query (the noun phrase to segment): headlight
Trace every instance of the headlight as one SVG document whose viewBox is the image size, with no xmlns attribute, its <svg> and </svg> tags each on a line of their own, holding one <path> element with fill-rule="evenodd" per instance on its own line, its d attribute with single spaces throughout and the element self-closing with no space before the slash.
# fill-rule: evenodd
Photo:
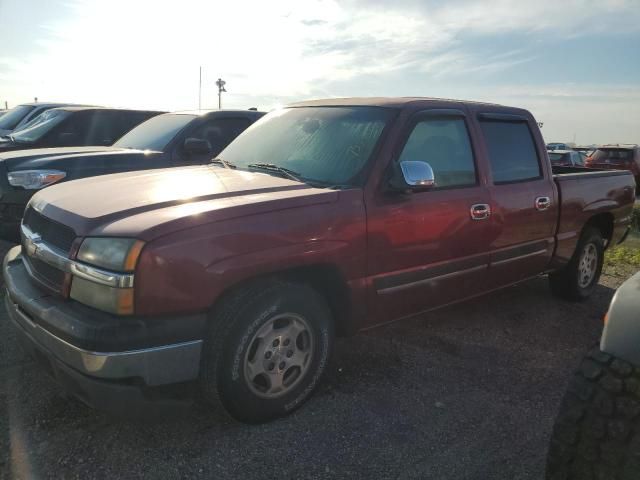
<svg viewBox="0 0 640 480">
<path fill-rule="evenodd" d="M 134 310 L 134 301 L 133 272 L 144 243 L 138 240 L 121 238 L 86 238 L 81 245 L 77 256 L 77 260 L 84 263 L 77 263 L 72 266 L 72 279 L 70 297 L 86 305 L 111 313 L 122 315 L 131 315 Z"/>
<path fill-rule="evenodd" d="M 125 238 L 90 238 L 85 239 L 81 245 L 77 255 L 77 259 L 88 264 L 119 272 L 128 272 L 134 270 L 140 252 L 144 244 L 140 240 Z"/>
<path fill-rule="evenodd" d="M 22 187 L 25 189 L 39 189 L 52 184 L 66 177 L 66 172 L 55 170 L 25 170 L 23 171 L 19 171 L 9 172 L 7 176 L 9 184 L 13 186 Z"/>
</svg>

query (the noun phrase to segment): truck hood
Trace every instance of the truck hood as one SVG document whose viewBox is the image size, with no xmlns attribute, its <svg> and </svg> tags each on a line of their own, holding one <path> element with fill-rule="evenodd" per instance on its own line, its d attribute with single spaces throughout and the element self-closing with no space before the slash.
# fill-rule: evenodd
<svg viewBox="0 0 640 480">
<path fill-rule="evenodd" d="M 211 165 L 207 166 L 172 168 L 109 175 L 83 179 L 47 188 L 37 193 L 31 200 L 31 206 L 53 220 L 73 228 L 78 236 L 118 236 L 138 238 L 147 241 L 183 229 L 236 217 L 263 214 L 271 211 L 337 201 L 338 191 L 314 188 L 302 183 L 261 173 L 233 170 Z"/>
<path fill-rule="evenodd" d="M 82 169 L 90 169 L 97 164 L 102 165 L 106 171 L 110 163 L 109 160 L 114 158 L 127 159 L 141 158 L 162 155 L 162 152 L 136 150 L 116 147 L 67 147 L 60 148 L 39 149 L 0 153 L 0 162 L 4 163 L 7 171 L 39 169 L 60 169 L 64 171 L 72 171 L 77 179 L 87 175 L 82 175 Z"/>
<path fill-rule="evenodd" d="M 0 149 L 0 161 L 4 163 L 9 171 L 10 171 L 23 164 L 42 158 L 55 157 L 76 154 L 100 152 L 119 151 L 123 149 L 111 147 L 91 146 L 87 147 L 71 147 L 49 148 L 40 148 L 24 150 L 7 151 L 5 152 Z"/>
</svg>

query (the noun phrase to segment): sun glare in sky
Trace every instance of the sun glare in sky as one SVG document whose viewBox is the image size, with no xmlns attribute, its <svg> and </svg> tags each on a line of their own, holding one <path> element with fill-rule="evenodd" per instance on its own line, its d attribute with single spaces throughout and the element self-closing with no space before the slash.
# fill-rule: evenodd
<svg viewBox="0 0 640 480">
<path fill-rule="evenodd" d="M 199 70 L 202 66 L 202 105 L 207 108 L 217 108 L 216 78 L 223 77 L 228 83 L 222 107 L 270 109 L 299 99 L 343 96 L 432 96 L 496 102 L 529 108 L 544 125 L 543 132 L 547 141 L 608 142 L 640 142 L 640 9 L 636 0 L 516 2 L 500 1 L 457 1 L 379 0 L 338 2 L 314 0 L 280 1 L 138 1 L 1 0 L 0 5 L 0 100 L 12 106 L 33 99 L 167 110 L 190 109 L 198 107 Z"/>
</svg>

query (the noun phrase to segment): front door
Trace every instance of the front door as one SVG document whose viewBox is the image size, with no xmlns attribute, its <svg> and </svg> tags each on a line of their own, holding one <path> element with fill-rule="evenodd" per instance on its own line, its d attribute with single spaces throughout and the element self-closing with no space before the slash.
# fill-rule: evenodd
<svg viewBox="0 0 640 480">
<path fill-rule="evenodd" d="M 407 316 L 461 299 L 482 290 L 489 260 L 490 198 L 477 167 L 466 117 L 462 111 L 425 110 L 415 117 L 407 130 L 407 134 L 395 161 L 417 160 L 429 163 L 433 170 L 436 184 L 431 189 L 407 194 L 380 191 L 367 206 L 368 236 L 368 268 L 371 285 L 369 291 L 370 325 Z"/>
</svg>

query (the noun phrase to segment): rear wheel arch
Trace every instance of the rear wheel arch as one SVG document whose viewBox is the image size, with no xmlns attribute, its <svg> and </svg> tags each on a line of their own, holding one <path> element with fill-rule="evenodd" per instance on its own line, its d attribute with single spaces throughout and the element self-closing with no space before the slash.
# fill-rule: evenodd
<svg viewBox="0 0 640 480">
<path fill-rule="evenodd" d="M 609 246 L 613 235 L 614 225 L 614 218 L 612 213 L 608 212 L 603 212 L 593 216 L 588 220 L 583 228 L 582 233 L 590 227 L 596 228 L 601 233 L 602 237 L 605 241 L 605 250 Z"/>
</svg>

